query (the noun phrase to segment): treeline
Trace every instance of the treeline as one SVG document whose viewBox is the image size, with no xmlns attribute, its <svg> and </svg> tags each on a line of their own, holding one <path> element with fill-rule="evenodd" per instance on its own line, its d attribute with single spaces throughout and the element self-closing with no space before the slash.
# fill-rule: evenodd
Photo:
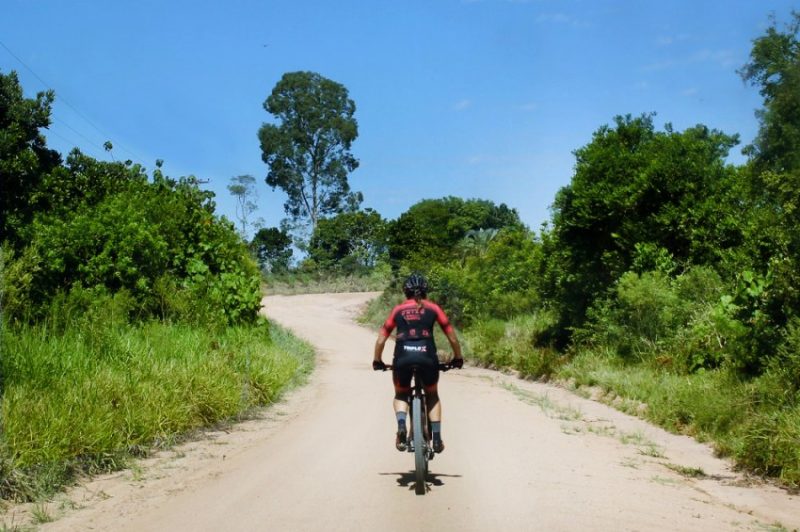
<svg viewBox="0 0 800 532">
<path fill-rule="evenodd" d="M 162 173 L 160 160 L 150 174 L 138 162 L 100 162 L 75 149 L 64 158 L 48 146 L 42 133 L 49 125 L 54 94 L 48 91 L 26 99 L 15 72 L 0 73 L 0 299 L 2 314 L 0 329 L 0 497 L 32 499 L 58 488 L 79 472 L 119 468 L 129 456 L 145 454 L 153 444 L 168 444 L 187 431 L 236 416 L 254 406 L 271 401 L 311 365 L 310 350 L 258 317 L 262 295 L 259 268 L 231 223 L 216 214 L 212 193 L 201 190 L 195 177 L 170 178 Z"/>
<path fill-rule="evenodd" d="M 511 366 L 530 376 L 571 378 L 649 404 L 649 417 L 671 428 L 714 440 L 719 448 L 753 470 L 800 484 L 800 202 L 800 13 L 785 29 L 772 26 L 753 43 L 750 60 L 739 72 L 764 98 L 757 138 L 743 148 L 748 163 L 736 166 L 726 162 L 739 137 L 699 125 L 678 132 L 669 124 L 659 131 L 652 114 L 619 116 L 596 131 L 588 144 L 576 150 L 574 176 L 554 197 L 552 220 L 537 232 L 523 226 L 514 210 L 487 201 L 446 198 L 420 201 L 395 220 L 384 220 L 375 212 L 342 213 L 318 223 L 309 242 L 308 257 L 299 269 L 354 272 L 382 264 L 393 272 L 394 285 L 387 291 L 386 304 L 400 292 L 397 282 L 413 269 L 429 276 L 435 297 L 464 330 L 475 359 L 490 366 Z"/>
<path fill-rule="evenodd" d="M 59 154 L 47 147 L 40 130 L 49 126 L 53 93 L 41 93 L 34 99 L 25 99 L 15 73 L 0 76 L 3 106 L 1 128 L 3 136 L 0 170 L 3 181 L 0 229 L 4 261 L 3 315 L 6 320 L 33 323 L 47 316 L 53 304 L 70 308 L 104 296 L 129 298 L 128 319 L 145 320 L 153 317 L 181 321 L 215 321 L 225 325 L 254 321 L 260 302 L 258 270 L 231 224 L 215 215 L 213 194 L 200 190 L 193 176 L 173 180 L 161 173 L 159 161 L 150 177 L 139 163 L 98 161 L 74 149 L 63 162 Z"/>
</svg>

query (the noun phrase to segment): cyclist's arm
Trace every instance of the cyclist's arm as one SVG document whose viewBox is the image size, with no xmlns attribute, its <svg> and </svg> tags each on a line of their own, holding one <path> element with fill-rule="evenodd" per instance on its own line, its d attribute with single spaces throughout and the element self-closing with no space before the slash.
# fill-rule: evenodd
<svg viewBox="0 0 800 532">
<path fill-rule="evenodd" d="M 382 355 L 387 338 L 389 337 L 396 326 L 394 318 L 396 310 L 395 309 L 381 327 L 378 334 L 374 348 L 374 361 L 382 361 Z"/>
<path fill-rule="evenodd" d="M 382 355 L 386 341 L 388 337 L 383 334 L 383 329 L 378 335 L 377 339 L 375 343 L 374 352 L 374 361 L 382 361 Z"/>
<path fill-rule="evenodd" d="M 454 359 L 462 359 L 461 347 L 453 327 L 445 313 L 439 306 L 434 304 L 432 306 L 436 314 L 437 321 L 448 339 L 454 355 Z"/>
<path fill-rule="evenodd" d="M 461 348 L 457 337 L 454 328 L 450 327 L 446 334 L 454 355 L 454 359 L 458 359 L 462 358 Z"/>
</svg>

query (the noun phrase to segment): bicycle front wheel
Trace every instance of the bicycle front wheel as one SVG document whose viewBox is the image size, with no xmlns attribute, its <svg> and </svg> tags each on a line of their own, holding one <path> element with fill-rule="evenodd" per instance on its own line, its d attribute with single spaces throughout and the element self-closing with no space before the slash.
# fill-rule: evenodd
<svg viewBox="0 0 800 532">
<path fill-rule="evenodd" d="M 425 414 L 422 408 L 422 401 L 420 397 L 414 397 L 412 401 L 412 417 L 413 439 L 415 455 L 415 475 L 416 481 L 415 490 L 418 495 L 425 494 L 426 487 L 425 480 L 427 469 L 428 456 L 427 455 L 427 447 L 424 436 Z"/>
</svg>

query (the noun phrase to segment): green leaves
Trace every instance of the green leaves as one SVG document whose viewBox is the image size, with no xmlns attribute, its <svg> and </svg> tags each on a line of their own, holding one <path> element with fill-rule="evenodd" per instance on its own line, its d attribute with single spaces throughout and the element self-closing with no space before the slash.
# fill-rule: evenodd
<svg viewBox="0 0 800 532">
<path fill-rule="evenodd" d="M 25 98 L 16 73 L 12 71 L 8 76 L 0 72 L 0 181 L 2 188 L 0 195 L 0 242 L 9 242 L 18 249 L 23 245 L 25 238 L 21 233 L 32 219 L 37 206 L 33 200 L 37 187 L 45 175 L 60 163 L 60 158 L 56 151 L 46 149 L 45 140 L 38 130 L 50 126 L 50 110 L 54 97 L 53 91 L 39 92 L 34 100 Z"/>
<path fill-rule="evenodd" d="M 369 272 L 386 253 L 387 224 L 376 211 L 368 209 L 364 211 L 342 213 L 328 219 L 320 220 L 311 238 L 308 250 L 310 259 L 323 269 L 348 274 Z"/>
<path fill-rule="evenodd" d="M 560 271 L 550 290 L 561 309 L 561 320 L 564 327 L 579 326 L 585 318 L 586 308 L 624 273 L 632 268 L 641 271 L 648 269 L 671 271 L 693 264 L 717 263 L 725 249 L 741 243 L 742 235 L 731 216 L 729 196 L 741 187 L 732 186 L 737 176 L 733 169 L 725 165 L 724 158 L 738 139 L 700 125 L 677 133 L 668 125 L 662 133 L 655 130 L 652 115 L 616 117 L 614 127 L 602 126 L 594 135 L 591 143 L 576 151 L 576 170 L 571 184 L 559 191 L 554 204 L 552 258 Z"/>
<path fill-rule="evenodd" d="M 444 262 L 458 257 L 458 246 L 470 230 L 500 229 L 506 227 L 522 227 L 517 212 L 504 204 L 497 205 L 490 201 L 474 199 L 465 200 L 455 197 L 447 197 L 439 199 L 425 199 L 412 206 L 390 225 L 388 245 L 390 257 L 396 267 L 403 264 L 409 268 L 423 270 L 430 264 Z"/>
<path fill-rule="evenodd" d="M 263 124 L 258 133 L 263 161 L 270 167 L 266 180 L 269 187 L 282 189 L 289 196 L 283 208 L 293 221 L 309 221 L 312 231 L 320 219 L 328 215 L 341 212 L 354 202 L 360 203 L 359 196 L 351 193 L 347 175 L 358 167 L 358 162 L 349 151 L 358 134 L 357 123 L 354 117 L 355 105 L 344 86 L 313 72 L 293 72 L 284 74 L 264 104 L 264 109 L 278 119 L 279 125 Z"/>
</svg>

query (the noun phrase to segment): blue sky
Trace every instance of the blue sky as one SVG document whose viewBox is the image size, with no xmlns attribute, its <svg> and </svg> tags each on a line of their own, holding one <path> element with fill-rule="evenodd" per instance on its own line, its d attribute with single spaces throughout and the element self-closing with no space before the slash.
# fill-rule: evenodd
<svg viewBox="0 0 800 532">
<path fill-rule="evenodd" d="M 197 175 L 217 194 L 218 212 L 234 219 L 234 202 L 226 188 L 232 176 L 249 173 L 258 179 L 259 213 L 268 225 L 277 225 L 283 214 L 284 193 L 267 188 L 256 133 L 262 123 L 272 119 L 261 106 L 284 72 L 312 70 L 345 85 L 356 104 L 359 134 L 352 151 L 362 164 L 351 176 L 351 187 L 364 193 L 364 204 L 393 219 L 421 199 L 451 195 L 503 202 L 517 209 L 525 223 L 534 229 L 547 219 L 556 190 L 570 182 L 574 160 L 572 151 L 590 142 L 592 133 L 616 115 L 655 112 L 659 129 L 668 121 L 680 130 L 699 123 L 741 136 L 744 145 L 753 139 L 758 126 L 753 112 L 762 105 L 756 88 L 745 85 L 735 72 L 747 61 L 752 40 L 765 32 L 771 11 L 784 23 L 800 0 L 719 1 L 577 0 L 238 1 L 214 2 L 147 0 L 117 2 L 37 0 L 0 0 L 0 42 L 15 54 L 0 46 L 0 71 L 17 70 L 28 97 L 45 88 L 55 89 L 54 122 L 47 134 L 49 145 L 65 154 L 74 146 L 103 160 L 102 143 L 111 139 L 117 159 L 131 158 L 152 170 L 155 159 L 163 159 L 169 176 Z M 731 162 L 742 162 L 739 145 L 731 154 Z"/>
</svg>

